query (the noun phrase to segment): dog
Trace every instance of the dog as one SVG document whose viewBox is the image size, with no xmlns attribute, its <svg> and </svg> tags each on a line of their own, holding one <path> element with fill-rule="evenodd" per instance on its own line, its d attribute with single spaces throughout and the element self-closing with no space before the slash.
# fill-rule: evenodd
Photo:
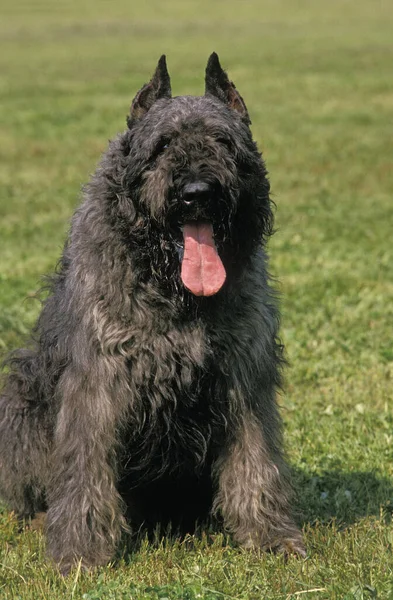
<svg viewBox="0 0 393 600">
<path fill-rule="evenodd" d="M 8 371 L 0 402 L 0 498 L 22 518 L 32 518 L 37 512 L 46 511 L 47 552 L 66 574 L 78 560 L 86 568 L 104 564 L 113 557 L 123 531 L 132 524 L 178 521 L 187 526 L 207 513 L 219 515 L 225 528 L 241 546 L 305 555 L 301 532 L 294 523 L 288 471 L 282 452 L 281 422 L 276 397 L 281 381 L 283 350 L 278 338 L 279 318 L 276 295 L 270 283 L 267 267 L 266 242 L 272 232 L 273 216 L 266 168 L 250 130 L 250 118 L 243 99 L 221 66 L 217 54 L 213 53 L 207 62 L 205 95 L 172 97 L 165 56 L 160 59 L 152 79 L 135 95 L 127 121 L 128 129 L 113 140 L 86 189 L 81 206 L 76 211 L 58 268 L 49 283 L 49 292 L 28 347 L 13 353 L 8 360 Z"/>
</svg>

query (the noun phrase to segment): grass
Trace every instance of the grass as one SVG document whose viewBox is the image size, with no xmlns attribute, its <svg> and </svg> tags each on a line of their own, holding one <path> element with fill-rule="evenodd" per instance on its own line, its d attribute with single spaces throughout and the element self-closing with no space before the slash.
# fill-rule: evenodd
<svg viewBox="0 0 393 600">
<path fill-rule="evenodd" d="M 277 233 L 271 242 L 272 270 L 279 278 L 283 299 L 283 336 L 290 364 L 282 403 L 288 453 L 293 470 L 308 550 L 307 560 L 283 559 L 268 555 L 247 554 L 212 532 L 183 541 L 169 538 L 150 546 L 143 539 L 140 550 L 125 556 L 117 563 L 87 575 L 78 570 L 63 580 L 45 559 L 43 537 L 35 531 L 18 531 L 16 520 L 5 509 L 0 512 L 0 598 L 5 600 L 116 599 L 224 600 L 235 599 L 393 599 L 393 422 L 392 399 L 393 356 L 392 133 L 393 112 L 392 57 L 393 6 L 389 2 L 291 0 L 188 2 L 173 0 L 134 3 L 124 0 L 51 3 L 47 0 L 19 3 L 3 0 L 0 11 L 0 207 L 1 229 L 0 276 L 0 353 L 18 346 L 38 315 L 39 305 L 31 297 L 40 284 L 41 275 L 54 269 L 72 212 L 78 201 L 80 187 L 92 171 L 109 138 L 123 128 L 131 98 L 151 74 L 161 52 L 167 54 L 175 94 L 202 93 L 204 67 L 209 53 L 215 49 L 246 100 L 253 122 L 253 131 L 267 160 L 277 207 Z"/>
</svg>

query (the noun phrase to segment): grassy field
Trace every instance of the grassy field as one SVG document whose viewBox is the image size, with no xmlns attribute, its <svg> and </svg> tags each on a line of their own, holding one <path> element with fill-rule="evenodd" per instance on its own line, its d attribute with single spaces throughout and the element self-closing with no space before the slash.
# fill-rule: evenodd
<svg viewBox="0 0 393 600">
<path fill-rule="evenodd" d="M 14 517 L 0 508 L 0 598 L 8 600 L 64 599 L 121 600 L 340 599 L 393 598 L 393 174 L 392 163 L 393 139 L 393 3 L 361 0 L 300 1 L 282 0 L 213 0 L 134 3 L 129 0 L 69 2 L 14 2 L 2 0 L 0 11 L 0 354 L 19 345 L 37 316 L 39 305 L 31 297 L 40 285 L 40 276 L 54 268 L 82 183 L 87 180 L 109 138 L 122 129 L 132 96 L 151 75 L 160 54 L 166 52 L 175 94 L 202 94 L 204 69 L 209 53 L 215 49 L 248 104 L 255 136 L 265 154 L 277 208 L 277 232 L 270 244 L 273 273 L 278 276 L 283 297 L 283 336 L 290 364 L 282 403 L 288 454 L 298 492 L 298 507 L 308 546 L 308 559 L 284 561 L 276 556 L 249 554 L 234 547 L 224 537 L 207 532 L 201 539 L 165 540 L 151 547 L 143 541 L 139 552 L 126 555 L 118 562 L 89 575 L 77 571 L 63 580 L 45 559 L 43 537 L 35 531 L 19 531 Z"/>
</svg>

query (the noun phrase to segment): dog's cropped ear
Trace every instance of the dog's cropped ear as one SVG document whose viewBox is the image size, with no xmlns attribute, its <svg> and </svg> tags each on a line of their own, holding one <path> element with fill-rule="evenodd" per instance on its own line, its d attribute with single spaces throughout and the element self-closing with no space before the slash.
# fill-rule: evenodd
<svg viewBox="0 0 393 600">
<path fill-rule="evenodd" d="M 206 69 L 205 84 L 205 95 L 210 94 L 219 99 L 232 109 L 236 111 L 240 114 L 248 126 L 251 122 L 247 109 L 243 99 L 232 82 L 228 78 L 227 74 L 221 67 L 218 56 L 214 51 L 209 58 Z"/>
<path fill-rule="evenodd" d="M 127 118 L 127 123 L 129 127 L 132 122 L 143 117 L 157 100 L 161 98 L 171 98 L 171 89 L 170 78 L 167 70 L 166 59 L 165 55 L 162 55 L 158 62 L 155 72 L 150 82 L 144 85 L 136 95 L 131 105 L 130 114 Z"/>
</svg>

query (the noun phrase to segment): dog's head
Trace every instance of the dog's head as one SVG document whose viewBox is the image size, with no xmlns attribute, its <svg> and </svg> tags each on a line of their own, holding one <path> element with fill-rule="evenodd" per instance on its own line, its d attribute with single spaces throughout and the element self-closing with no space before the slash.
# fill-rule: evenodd
<svg viewBox="0 0 393 600">
<path fill-rule="evenodd" d="M 186 96 L 172 97 L 169 76 L 164 55 L 160 60 L 151 81 L 143 86 L 134 99 L 127 121 L 128 131 L 123 138 L 126 160 L 122 181 L 133 204 L 135 222 L 147 232 L 151 240 L 156 239 L 156 247 L 174 255 L 165 262 L 177 262 L 183 284 L 195 295 L 211 296 L 220 290 L 233 263 L 238 262 L 251 254 L 271 232 L 272 216 L 266 170 L 250 131 L 250 120 L 244 101 L 221 67 L 217 56 L 214 52 L 207 63 L 205 95 L 200 97 Z"/>
</svg>

